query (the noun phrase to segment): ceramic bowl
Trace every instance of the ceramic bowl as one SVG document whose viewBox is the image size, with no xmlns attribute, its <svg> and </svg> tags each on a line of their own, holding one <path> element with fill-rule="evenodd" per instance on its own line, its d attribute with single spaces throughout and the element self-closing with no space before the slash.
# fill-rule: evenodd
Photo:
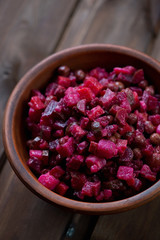
<svg viewBox="0 0 160 240">
<path fill-rule="evenodd" d="M 92 44 L 88 45 L 84 45 L 64 50 L 48 57 L 42 61 L 25 74 L 25 75 L 19 82 L 13 91 L 10 97 L 6 108 L 4 121 L 3 132 L 4 145 L 7 156 L 12 167 L 19 178 L 30 190 L 41 198 L 53 204 L 75 211 L 83 213 L 101 215 L 125 211 L 139 206 L 151 200 L 159 194 L 160 190 L 160 180 L 146 190 L 132 197 L 117 201 L 102 203 L 91 203 L 73 200 L 59 195 L 49 190 L 39 183 L 35 176 L 30 170 L 26 164 L 28 158 L 28 154 L 26 145 L 25 120 L 27 112 L 27 104 L 32 89 L 40 89 L 46 86 L 48 80 L 53 74 L 56 69 L 61 65 L 67 65 L 72 69 L 82 69 L 87 70 L 98 66 L 105 67 L 110 70 L 116 66 L 121 66 L 132 65 L 138 68 L 143 68 L 143 69 L 148 80 L 155 86 L 156 90 L 160 92 L 160 63 L 148 56 L 135 50 L 120 46 L 100 44 Z"/>
</svg>

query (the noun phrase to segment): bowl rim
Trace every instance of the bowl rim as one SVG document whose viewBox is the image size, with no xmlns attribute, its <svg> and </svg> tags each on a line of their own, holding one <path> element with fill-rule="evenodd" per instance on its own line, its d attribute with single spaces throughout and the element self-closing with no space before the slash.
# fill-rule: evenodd
<svg viewBox="0 0 160 240">
<path fill-rule="evenodd" d="M 110 202 L 99 203 L 87 202 L 80 201 L 67 198 L 56 193 L 51 191 L 38 182 L 28 170 L 27 172 L 23 163 L 19 160 L 19 156 L 15 148 L 15 143 L 13 140 L 13 122 L 12 118 L 15 113 L 16 105 L 18 102 L 17 94 L 21 96 L 24 84 L 29 84 L 33 79 L 35 77 L 47 67 L 55 61 L 68 56 L 72 53 L 74 54 L 83 52 L 88 51 L 104 51 L 122 53 L 138 59 L 150 65 L 158 71 L 160 72 L 160 63 L 156 60 L 142 52 L 126 47 L 117 45 L 107 44 L 87 44 L 65 49 L 51 55 L 41 61 L 33 67 L 23 76 L 15 87 L 10 96 L 6 106 L 3 123 L 3 141 L 6 154 L 11 165 L 16 174 L 25 185 L 33 192 L 41 198 L 53 204 L 70 209 L 71 210 L 83 213 L 96 214 L 107 214 L 125 211 L 139 206 L 143 204 L 148 202 L 160 194 L 160 180 L 144 191 L 126 199 Z"/>
</svg>

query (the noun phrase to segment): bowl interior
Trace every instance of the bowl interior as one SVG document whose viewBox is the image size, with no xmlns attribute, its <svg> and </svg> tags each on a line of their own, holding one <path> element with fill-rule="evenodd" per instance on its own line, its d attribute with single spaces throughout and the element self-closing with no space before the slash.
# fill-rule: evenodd
<svg viewBox="0 0 160 240">
<path fill-rule="evenodd" d="M 160 91 L 160 86 L 159 82 L 160 78 L 160 67 L 157 62 L 146 56 L 136 51 L 127 49 L 127 48 L 102 45 L 103 46 L 84 46 L 67 50 L 51 56 L 43 61 L 32 69 L 25 75 L 17 86 L 12 94 L 7 107 L 7 112 L 6 116 L 8 131 L 11 135 L 3 138 L 10 138 L 9 142 L 13 140 L 14 152 L 8 149 L 8 143 L 4 143 L 7 149 L 7 154 L 14 169 L 23 182 L 27 182 L 28 175 L 24 173 L 27 169 L 27 174 L 29 174 L 33 180 L 37 182 L 36 184 L 40 185 L 34 175 L 26 165 L 26 162 L 28 158 L 26 143 L 27 136 L 25 126 L 25 121 L 28 111 L 27 104 L 31 94 L 31 89 L 43 89 L 52 78 L 56 70 L 61 65 L 66 65 L 73 69 L 81 69 L 88 70 L 97 66 L 106 68 L 109 72 L 114 68 L 112 67 L 121 66 L 119 67 L 130 65 L 134 66 L 137 68 L 143 68 L 147 80 L 152 84 L 153 84 L 158 92 Z M 127 205 L 123 204 L 116 208 L 114 204 L 111 210 L 103 204 L 98 204 L 104 207 L 99 209 L 95 203 L 92 206 L 92 210 L 86 207 L 89 205 L 84 204 L 81 210 L 84 212 L 103 213 L 121 211 L 120 207 L 125 209 Z M 51 201 L 51 194 L 58 195 L 41 186 L 44 193 L 42 197 Z M 76 203 L 74 209 L 78 211 L 78 201 L 71 201 Z M 142 200 L 140 197 L 137 201 L 137 205 L 141 204 Z M 33 185 L 28 187 L 33 191 L 35 191 Z M 63 200 L 62 202 L 69 201 L 62 196 Z M 133 201 L 131 201 L 130 208 L 133 207 Z M 18 165 L 18 161 L 20 161 L 21 165 Z M 30 185 L 29 181 L 26 185 Z M 126 204 L 125 200 L 121 200 Z M 146 189 L 146 194 L 148 194 Z M 67 205 L 71 208 L 71 206 Z"/>
</svg>

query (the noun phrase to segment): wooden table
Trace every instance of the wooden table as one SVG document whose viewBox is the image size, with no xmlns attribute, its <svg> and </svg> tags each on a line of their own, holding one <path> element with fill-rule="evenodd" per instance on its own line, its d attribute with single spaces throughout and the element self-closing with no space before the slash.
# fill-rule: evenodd
<svg viewBox="0 0 160 240">
<path fill-rule="evenodd" d="M 0 119 L 1 127 L 6 102 L 13 88 L 22 75 L 35 64 L 50 54 L 65 48 L 81 44 L 90 43 L 109 43 L 122 45 L 134 48 L 146 53 L 160 60 L 160 0 L 65 0 L 6 0 L 0 2 Z M 159 218 L 160 206 L 160 198 L 157 198 L 153 201 L 137 209 L 127 212 L 113 215 L 103 216 L 87 216 L 79 214 L 74 214 L 52 206 L 41 200 L 30 192 L 19 180 L 11 168 L 5 156 L 2 142 L 1 131 L 0 138 L 0 239 L 5 240 L 53 240 L 71 239 L 80 240 L 84 239 L 99 240 L 120 240 L 135 239 L 156 240 L 160 240 L 160 222 Z"/>
</svg>

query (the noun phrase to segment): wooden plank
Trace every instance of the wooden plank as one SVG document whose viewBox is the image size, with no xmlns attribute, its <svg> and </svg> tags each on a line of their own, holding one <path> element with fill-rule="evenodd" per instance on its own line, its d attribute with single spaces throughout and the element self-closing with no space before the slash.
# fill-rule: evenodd
<svg viewBox="0 0 160 240">
<path fill-rule="evenodd" d="M 5 104 L 10 93 L 16 83 L 23 74 L 31 67 L 54 50 L 61 35 L 72 14 L 77 3 L 77 0 L 71 0 L 69 5 L 66 0 L 46 0 L 45 2 L 41 0 L 14 1 L 15 7 L 11 7 L 12 4 L 10 0 L 6 0 L 4 5 L 0 1 L 0 20 L 7 24 L 6 30 L 4 25 L 0 24 L 0 33 L 1 37 L 0 46 L 0 94 L 1 98 L 0 105 L 0 122 L 2 122 L 3 113 Z M 0 239 L 45 239 L 56 239 L 60 239 L 62 234 L 71 218 L 72 214 L 60 209 L 54 207 L 41 200 L 31 193 L 16 177 L 8 163 L 5 164 L 0 176 L 0 212 L 1 216 L 0 223 Z M 3 149 L 2 145 L 1 132 L 0 130 L 0 155 L 2 155 Z M 58 20 L 61 15 L 61 21 Z M 4 10 L 4 14 L 1 14 Z"/>
<path fill-rule="evenodd" d="M 92 0 L 88 1 L 82 1 L 74 15 L 73 14 L 72 20 L 65 32 L 63 37 L 58 48 L 58 50 L 68 47 L 75 46 L 80 44 L 91 43 L 109 43 L 128 46 L 140 50 L 145 51 L 152 37 L 152 33 L 148 27 L 148 22 L 146 14 L 146 3 L 143 1 L 128 0 L 124 0 L 118 1 L 119 0 L 110 1 L 102 0 L 96 1 Z"/>
<path fill-rule="evenodd" d="M 0 37 L 1 35 L 0 44 L 0 94 L 1 98 L 0 105 L 0 124 L 2 121 L 5 105 L 9 95 L 17 82 L 24 73 L 34 65 L 52 52 L 56 46 L 66 25 L 68 22 L 77 3 L 77 0 L 70 0 L 70 5 L 64 0 L 58 1 L 60 0 L 26 0 L 22 1 L 18 0 L 14 1 L 14 5 L 10 0 L 6 0 L 4 5 L 0 1 Z M 1 124 L 0 127 L 0 157 L 3 151 L 2 143 Z"/>
<path fill-rule="evenodd" d="M 159 240 L 160 238 L 160 230 L 159 232 L 160 226 L 159 220 L 160 202 L 160 198 L 158 198 L 153 201 L 137 209 L 131 210 L 127 212 L 113 215 L 104 216 L 99 218 L 98 222 L 92 234 L 91 239 L 92 240 L 98 240 L 96 239 L 105 240 L 117 240 L 121 239 L 126 240 L 130 239 L 131 240 L 142 239 L 149 240 L 153 239 L 154 240 Z"/>
</svg>

